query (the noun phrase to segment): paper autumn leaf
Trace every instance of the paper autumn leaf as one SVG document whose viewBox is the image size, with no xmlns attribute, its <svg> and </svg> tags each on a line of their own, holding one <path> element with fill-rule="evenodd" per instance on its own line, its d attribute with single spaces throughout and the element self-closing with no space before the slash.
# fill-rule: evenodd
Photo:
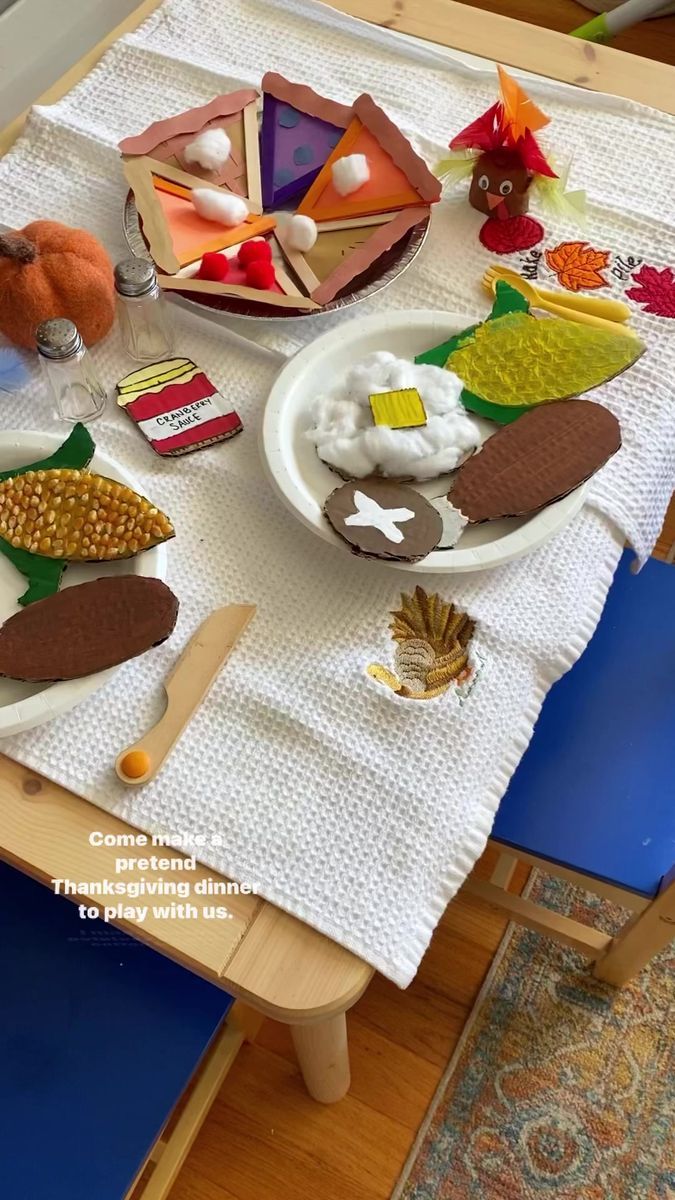
<svg viewBox="0 0 675 1200">
<path fill-rule="evenodd" d="M 595 289 L 608 286 L 608 282 L 601 272 L 609 264 L 610 252 L 595 249 L 583 241 L 562 243 L 553 250 L 545 250 L 546 263 L 557 275 L 559 283 L 568 290 L 576 292 L 586 289 Z"/>
<path fill-rule="evenodd" d="M 631 277 L 638 286 L 627 289 L 626 295 L 643 306 L 646 312 L 656 315 L 675 319 L 675 271 L 669 267 L 662 270 L 645 265 Z"/>
</svg>

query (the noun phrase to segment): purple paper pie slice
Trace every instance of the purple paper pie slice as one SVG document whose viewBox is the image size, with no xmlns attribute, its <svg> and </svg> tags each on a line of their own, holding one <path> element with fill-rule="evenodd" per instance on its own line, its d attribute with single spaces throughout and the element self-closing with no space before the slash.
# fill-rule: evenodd
<svg viewBox="0 0 675 1200">
<path fill-rule="evenodd" d="M 314 180 L 344 132 L 352 117 L 351 108 L 322 97 L 306 86 L 293 84 L 274 72 L 263 76 L 262 87 L 264 97 L 261 133 L 261 165 L 263 206 L 268 209 L 277 207 L 304 193 Z"/>
</svg>

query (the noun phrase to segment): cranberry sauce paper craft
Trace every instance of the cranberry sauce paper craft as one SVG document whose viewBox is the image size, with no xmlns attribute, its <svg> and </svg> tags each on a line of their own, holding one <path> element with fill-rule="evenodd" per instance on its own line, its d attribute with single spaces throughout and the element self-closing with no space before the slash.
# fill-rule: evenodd
<svg viewBox="0 0 675 1200">
<path fill-rule="evenodd" d="M 176 358 L 140 368 L 123 378 L 117 385 L 118 403 L 139 428 L 157 454 L 164 456 L 179 456 L 212 444 L 229 439 L 242 431 L 242 423 L 234 408 L 220 393 L 200 368 L 189 358 Z"/>
<path fill-rule="evenodd" d="M 573 399 L 540 406 L 526 413 L 516 421 L 498 430 L 456 473 L 448 496 L 434 503 L 443 521 L 443 532 L 438 548 L 452 548 L 468 523 L 477 523 L 507 517 L 526 516 L 569 494 L 593 475 L 621 448 L 621 432 L 618 420 L 602 405 L 583 399 Z"/>
<path fill-rule="evenodd" d="M 401 608 L 391 613 L 390 633 L 395 644 L 394 671 L 381 664 L 373 663 L 366 668 L 367 675 L 404 699 L 431 700 L 443 695 L 452 687 L 467 682 L 473 673 L 470 657 L 470 649 L 476 623 L 468 614 L 445 601 L 437 593 L 429 594 L 418 585 L 413 595 L 401 594 Z"/>
<path fill-rule="evenodd" d="M 349 124 L 352 116 L 352 108 L 316 94 L 310 87 L 290 82 L 279 74 L 268 72 L 262 79 L 263 107 L 260 143 L 263 205 L 267 209 L 285 204 L 303 194 L 312 184 Z"/>
<path fill-rule="evenodd" d="M 119 575 L 101 578 L 74 586 L 40 600 L 10 617 L 0 628 L 0 676 L 30 682 L 54 682 L 78 678 L 116 666 L 160 644 L 170 636 L 175 626 L 179 607 L 177 598 L 160 579 L 135 575 Z"/>
<path fill-rule="evenodd" d="M 485 322 L 473 326 L 417 357 L 416 363 L 443 366 L 459 377 L 463 384 L 462 401 L 467 408 L 501 424 L 513 421 L 534 406 L 575 396 L 603 384 L 633 365 L 646 349 L 643 343 L 623 329 L 618 333 L 558 317 L 538 319 L 531 315 L 529 303 L 519 291 L 501 280 L 497 284 L 495 302 L 490 316 Z"/>
<path fill-rule="evenodd" d="M 69 560 L 84 562 L 113 562 L 127 559 L 174 536 L 174 530 L 168 518 L 149 501 L 125 485 L 86 470 L 96 448 L 84 425 L 78 424 L 59 449 L 44 459 L 0 474 L 0 550 L 29 582 L 29 588 L 18 600 L 22 606 L 30 605 L 58 591 L 64 570 Z"/>
<path fill-rule="evenodd" d="M 202 180 L 223 186 L 231 192 L 249 199 L 251 212 L 262 212 L 257 122 L 258 92 L 254 89 L 244 89 L 217 97 L 207 104 L 154 123 L 141 134 L 123 139 L 118 148 L 125 157 L 146 156 L 186 171 Z"/>
<path fill-rule="evenodd" d="M 579 219 L 585 212 L 584 192 L 565 193 L 567 171 L 559 178 L 533 135 L 549 123 L 549 119 L 505 70 L 499 65 L 500 99 L 480 117 L 454 137 L 450 143 L 451 154 L 438 164 L 436 170 L 440 177 L 454 182 L 470 176 L 469 203 L 488 218 L 480 230 L 480 241 L 492 252 L 505 254 L 528 249 L 542 240 L 545 231 L 540 222 L 527 215 L 532 190 L 536 189 L 546 197 L 551 208 Z"/>
<path fill-rule="evenodd" d="M 329 495 L 324 506 L 324 515 L 338 535 L 349 544 L 353 552 L 360 557 L 385 559 L 414 563 L 426 556 L 438 543 L 442 535 L 442 520 L 435 508 L 417 491 L 397 483 L 379 478 L 371 478 L 342 485 Z"/>
</svg>

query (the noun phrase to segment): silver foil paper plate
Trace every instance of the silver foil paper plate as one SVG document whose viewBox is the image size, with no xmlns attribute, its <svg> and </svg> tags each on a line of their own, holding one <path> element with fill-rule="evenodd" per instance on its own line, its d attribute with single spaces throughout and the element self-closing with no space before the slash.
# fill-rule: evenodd
<svg viewBox="0 0 675 1200">
<path fill-rule="evenodd" d="M 380 292 L 409 267 L 420 250 L 427 236 L 430 220 L 429 216 L 410 230 L 361 275 L 351 282 L 348 289 L 320 309 L 311 311 L 289 308 L 281 309 L 260 303 L 253 303 L 235 297 L 206 295 L 198 296 L 193 293 L 172 292 L 173 295 L 180 296 L 183 303 L 196 310 L 209 309 L 208 317 L 217 320 L 220 312 L 223 318 L 232 317 L 257 320 L 287 320 L 310 319 L 350 307 Z M 123 217 L 124 236 L 134 256 L 150 258 L 133 195 L 130 190 L 125 201 Z"/>
</svg>

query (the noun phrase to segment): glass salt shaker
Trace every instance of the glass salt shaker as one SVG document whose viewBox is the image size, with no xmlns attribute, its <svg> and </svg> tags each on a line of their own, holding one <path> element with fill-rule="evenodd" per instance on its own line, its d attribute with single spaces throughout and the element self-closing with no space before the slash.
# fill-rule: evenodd
<svg viewBox="0 0 675 1200">
<path fill-rule="evenodd" d="M 36 330 L 36 339 L 39 356 L 54 397 L 59 417 L 68 423 L 88 422 L 98 418 L 104 410 L 107 397 L 94 369 L 90 356 L 74 323 L 66 318 L 54 318 L 41 323 Z"/>
<path fill-rule="evenodd" d="M 158 362 L 170 355 L 172 348 L 172 338 L 166 304 L 159 287 L 155 268 L 151 262 L 142 258 L 130 258 L 117 264 L 114 272 L 117 297 L 118 318 L 125 349 L 132 358 L 144 362 Z"/>
</svg>

